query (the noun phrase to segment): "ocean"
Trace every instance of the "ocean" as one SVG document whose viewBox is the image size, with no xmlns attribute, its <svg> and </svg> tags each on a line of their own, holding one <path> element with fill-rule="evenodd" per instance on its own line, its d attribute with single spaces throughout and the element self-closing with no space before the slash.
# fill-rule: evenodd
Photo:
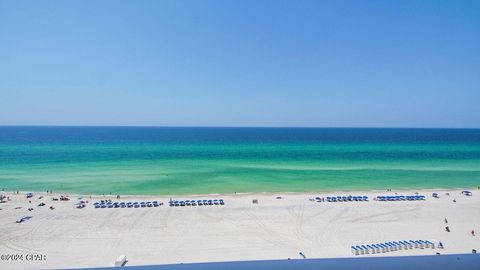
<svg viewBox="0 0 480 270">
<path fill-rule="evenodd" d="M 437 188 L 470 188 L 480 186 L 480 129 L 389 129 L 367 128 L 225 128 L 177 127 L 26 127 L 4 126 L 0 128 L 0 188 L 7 190 L 70 192 L 82 194 L 195 194 L 249 192 L 306 192 L 384 189 Z"/>
</svg>

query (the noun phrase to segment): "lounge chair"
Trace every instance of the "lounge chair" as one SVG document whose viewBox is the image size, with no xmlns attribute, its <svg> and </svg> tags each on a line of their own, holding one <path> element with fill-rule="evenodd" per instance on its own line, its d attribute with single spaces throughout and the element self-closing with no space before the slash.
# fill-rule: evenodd
<svg viewBox="0 0 480 270">
<path fill-rule="evenodd" d="M 433 249 L 435 249 L 435 244 L 427 240 L 425 242 L 429 245 L 431 245 L 429 246 Z"/>
</svg>

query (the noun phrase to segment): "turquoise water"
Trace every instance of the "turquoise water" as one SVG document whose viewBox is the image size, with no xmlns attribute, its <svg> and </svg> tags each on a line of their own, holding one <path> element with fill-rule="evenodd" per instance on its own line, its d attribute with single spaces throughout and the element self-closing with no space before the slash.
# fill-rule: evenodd
<svg viewBox="0 0 480 270">
<path fill-rule="evenodd" d="M 348 190 L 398 188 L 464 188 L 480 186 L 480 129 L 321 129 L 271 128 L 159 128 L 135 127 L 0 127 L 0 188 L 11 190 L 53 190 L 89 194 L 116 193 L 123 194 L 174 194 L 252 192 Z"/>
</svg>

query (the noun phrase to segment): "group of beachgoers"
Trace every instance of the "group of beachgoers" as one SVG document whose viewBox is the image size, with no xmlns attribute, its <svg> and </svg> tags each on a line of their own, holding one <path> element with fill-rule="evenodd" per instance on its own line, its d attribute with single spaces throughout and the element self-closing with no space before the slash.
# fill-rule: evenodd
<svg viewBox="0 0 480 270">
<path fill-rule="evenodd" d="M 446 218 L 444 218 L 444 223 L 446 224 L 445 229 L 445 230 L 447 233 L 451 232 L 449 225 L 446 225 L 450 223 L 448 223 L 448 219 Z M 475 236 L 475 231 L 473 228 L 470 232 L 471 235 L 474 236 Z"/>
</svg>

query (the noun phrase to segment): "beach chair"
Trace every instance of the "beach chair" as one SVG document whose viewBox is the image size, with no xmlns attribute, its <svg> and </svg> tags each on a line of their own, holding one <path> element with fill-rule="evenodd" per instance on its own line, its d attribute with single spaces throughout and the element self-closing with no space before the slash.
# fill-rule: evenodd
<svg viewBox="0 0 480 270">
<path fill-rule="evenodd" d="M 424 248 L 430 248 L 430 246 L 426 241 L 422 240 L 419 240 L 417 241 L 421 242 Z"/>
<path fill-rule="evenodd" d="M 381 252 L 384 253 L 388 251 L 388 249 L 385 244 L 381 243 L 380 244 L 376 244 L 381 248 Z"/>
<path fill-rule="evenodd" d="M 362 199 L 364 201 L 368 201 L 368 196 L 363 196 Z"/>
<path fill-rule="evenodd" d="M 424 249 L 425 247 L 425 246 L 422 241 L 416 240 L 415 243 L 417 243 L 417 244 L 420 249 Z"/>
<path fill-rule="evenodd" d="M 365 251 L 362 246 L 357 245 L 356 247 L 359 252 L 359 254 L 363 255 L 364 253 L 365 255 Z"/>
<path fill-rule="evenodd" d="M 185 201 L 179 201 L 179 203 L 181 207 L 186 206 L 186 205 Z"/>
<path fill-rule="evenodd" d="M 213 205 L 213 201 L 212 200 L 208 200 L 208 205 Z"/>
<path fill-rule="evenodd" d="M 186 206 L 191 206 L 191 202 L 188 200 L 185 201 Z"/>
<path fill-rule="evenodd" d="M 354 255 L 359 255 L 359 251 L 355 246 L 351 246 L 351 249 L 352 253 L 356 254 Z"/>
<path fill-rule="evenodd" d="M 365 254 L 368 254 L 369 253 L 369 249 L 364 245 L 360 246 L 364 249 Z"/>
<path fill-rule="evenodd" d="M 93 206 L 95 207 L 93 208 L 98 208 L 102 207 L 98 204 Z"/>
<path fill-rule="evenodd" d="M 418 248 L 418 244 L 416 243 L 414 242 L 416 241 L 411 240 L 407 241 L 410 243 L 413 248 Z"/>
<path fill-rule="evenodd" d="M 425 242 L 433 249 L 435 249 L 435 247 L 434 243 L 431 242 L 427 240 Z"/>
<path fill-rule="evenodd" d="M 377 244 L 375 244 L 371 245 L 375 248 L 375 252 L 378 253 L 382 252 L 381 251 L 381 247 Z"/>
<path fill-rule="evenodd" d="M 367 249 L 368 248 L 370 253 L 375 254 L 375 248 L 371 245 L 367 245 Z"/>
<path fill-rule="evenodd" d="M 225 203 L 223 199 L 220 199 L 219 201 L 220 205 L 224 205 Z"/>
</svg>

